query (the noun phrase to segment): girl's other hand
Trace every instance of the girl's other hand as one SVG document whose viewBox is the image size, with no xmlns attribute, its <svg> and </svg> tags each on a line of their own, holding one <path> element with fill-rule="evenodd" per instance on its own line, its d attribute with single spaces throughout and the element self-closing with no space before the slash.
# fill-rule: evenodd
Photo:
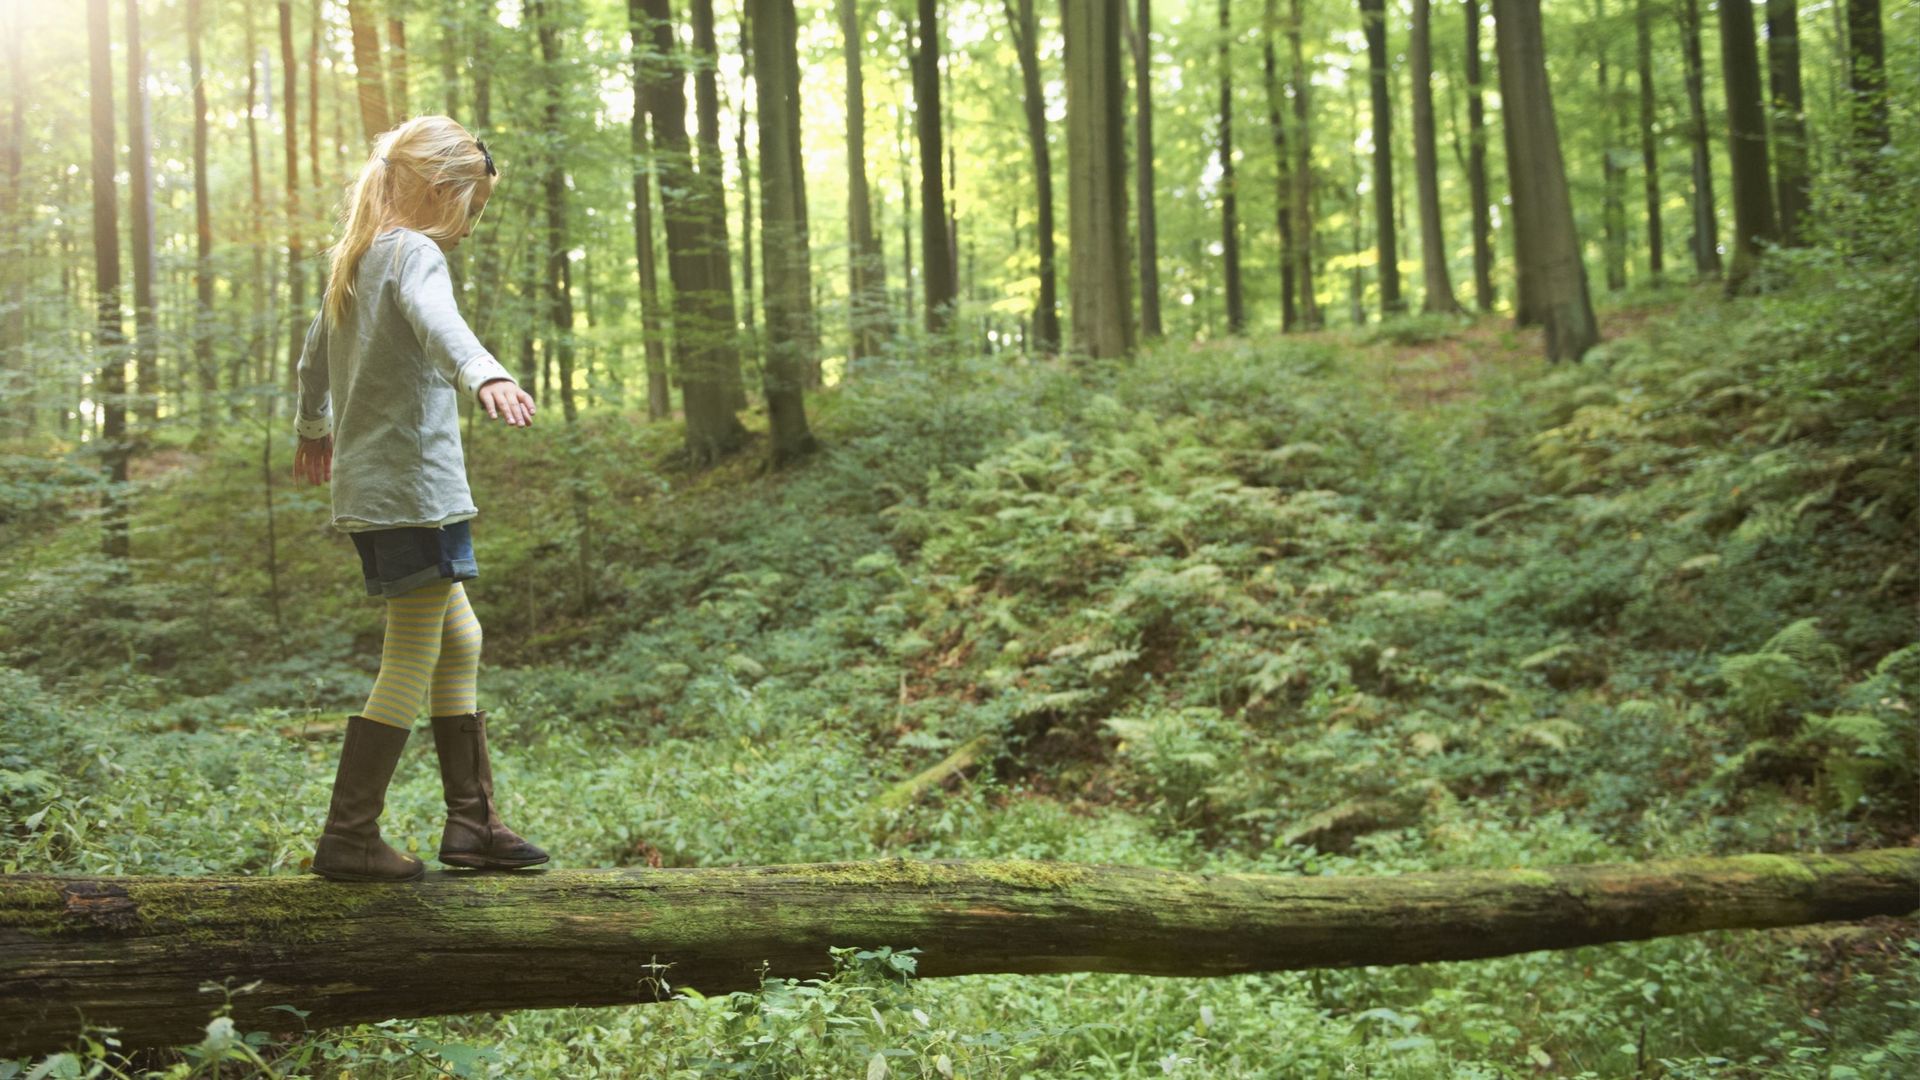
<svg viewBox="0 0 1920 1080">
<path fill-rule="evenodd" d="M 478 399 L 492 417 L 503 419 L 513 426 L 529 426 L 535 409 L 535 399 L 515 383 L 507 379 L 496 379 L 482 386 L 478 392 Z"/>
<path fill-rule="evenodd" d="M 294 456 L 293 467 L 294 477 L 316 485 L 329 482 L 331 475 L 331 461 L 332 441 L 331 436 L 324 436 L 318 439 L 300 439 Z"/>
</svg>

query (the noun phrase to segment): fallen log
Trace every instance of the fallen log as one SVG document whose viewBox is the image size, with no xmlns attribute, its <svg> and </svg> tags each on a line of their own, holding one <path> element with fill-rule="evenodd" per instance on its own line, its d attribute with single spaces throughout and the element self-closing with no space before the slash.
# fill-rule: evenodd
<svg viewBox="0 0 1920 1080">
<path fill-rule="evenodd" d="M 66 1046 L 85 1024 L 113 1027 L 126 1047 L 196 1042 L 222 996 L 201 991 L 208 980 L 246 988 L 231 999 L 239 1030 L 300 1031 L 303 1021 L 276 1004 L 307 1010 L 311 1027 L 475 1011 L 659 1001 L 688 986 L 708 994 L 758 987 L 762 974 L 805 979 L 829 969 L 829 945 L 919 947 L 919 975 L 1092 972 L 1190 976 L 1469 959 L 1720 929 L 1775 927 L 1907 913 L 1920 906 L 1920 849 L 1895 849 L 1842 855 L 1771 855 L 1376 877 L 1305 877 L 1183 873 L 1124 867 L 1021 861 L 892 861 L 728 868 L 435 872 L 412 884 L 343 884 L 306 876 L 182 878 L 0 875 L 0 1057 L 40 1053 Z"/>
</svg>

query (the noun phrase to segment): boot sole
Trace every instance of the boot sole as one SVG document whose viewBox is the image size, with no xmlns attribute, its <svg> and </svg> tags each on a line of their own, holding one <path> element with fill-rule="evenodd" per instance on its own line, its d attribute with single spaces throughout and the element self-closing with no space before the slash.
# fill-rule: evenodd
<svg viewBox="0 0 1920 1080">
<path fill-rule="evenodd" d="M 524 861 L 501 860 L 474 854 L 454 853 L 448 853 L 437 856 L 439 861 L 448 865 L 473 869 L 516 869 L 539 865 L 549 861 L 550 856 L 542 856 L 536 859 Z"/>
<path fill-rule="evenodd" d="M 423 864 L 418 872 L 406 877 L 392 877 L 325 871 L 310 867 L 308 871 L 329 880 L 347 882 L 386 882 L 401 883 L 419 881 L 425 876 L 426 868 Z"/>
</svg>

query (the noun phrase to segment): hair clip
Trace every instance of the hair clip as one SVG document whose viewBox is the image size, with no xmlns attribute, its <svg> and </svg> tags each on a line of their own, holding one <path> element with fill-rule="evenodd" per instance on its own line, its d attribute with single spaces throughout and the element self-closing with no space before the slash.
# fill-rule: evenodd
<svg viewBox="0 0 1920 1080">
<path fill-rule="evenodd" d="M 485 159 L 485 166 L 487 175 L 492 176 L 497 175 L 497 169 L 489 151 L 484 141 L 476 140 L 476 145 Z"/>
<path fill-rule="evenodd" d="M 380 160 L 383 164 L 387 165 L 391 164 L 390 160 L 384 155 L 380 155 Z"/>
</svg>

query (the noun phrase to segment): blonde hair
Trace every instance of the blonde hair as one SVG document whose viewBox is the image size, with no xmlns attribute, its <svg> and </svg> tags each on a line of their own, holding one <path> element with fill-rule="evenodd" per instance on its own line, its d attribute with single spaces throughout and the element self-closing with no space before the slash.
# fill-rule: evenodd
<svg viewBox="0 0 1920 1080">
<path fill-rule="evenodd" d="M 463 126 L 446 116 L 417 116 L 378 137 L 371 155 L 350 186 L 341 208 L 339 241 L 330 249 L 331 265 L 325 300 L 326 315 L 337 323 L 352 309 L 354 279 L 360 261 L 374 239 L 386 228 L 402 224 L 437 240 L 457 238 L 466 231 L 467 219 L 483 182 L 490 192 L 498 177 L 488 154 Z M 436 189 L 447 187 L 450 196 L 436 196 Z"/>
</svg>

